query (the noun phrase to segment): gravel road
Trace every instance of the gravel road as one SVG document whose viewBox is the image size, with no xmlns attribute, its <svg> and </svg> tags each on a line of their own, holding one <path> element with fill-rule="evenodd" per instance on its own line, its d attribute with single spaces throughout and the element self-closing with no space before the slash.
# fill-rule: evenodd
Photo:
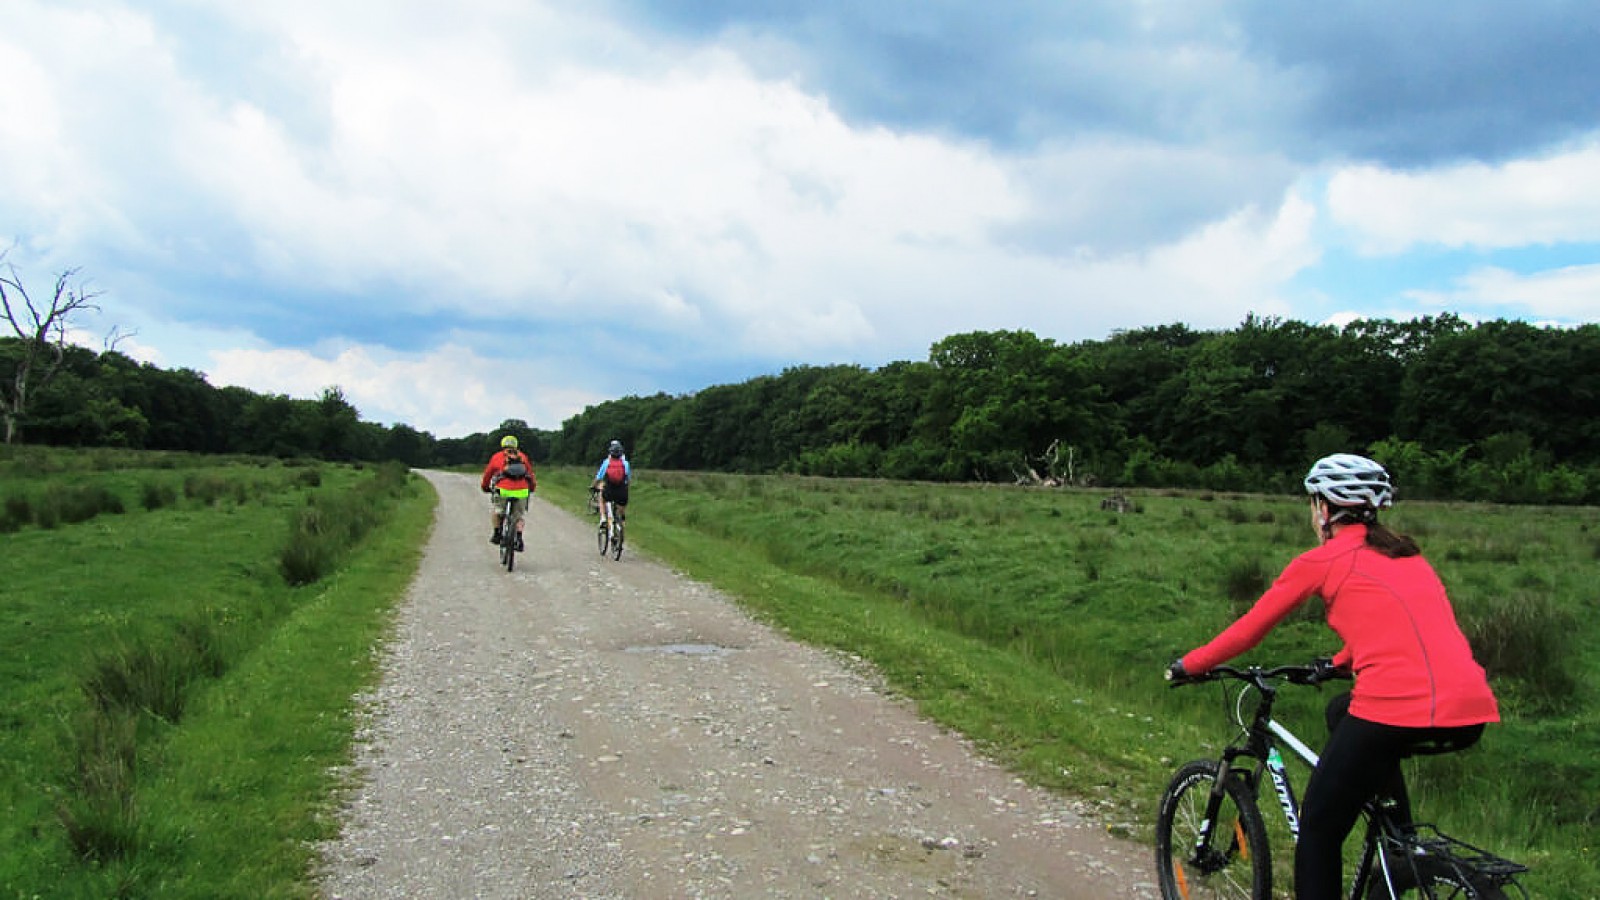
<svg viewBox="0 0 1600 900">
<path fill-rule="evenodd" d="M 434 530 L 384 656 L 383 678 L 370 697 L 340 839 L 323 846 L 320 887 L 327 898 L 868 898 L 949 897 L 1139 898 L 1156 896 L 1148 848 L 1109 836 L 1074 800 L 1032 789 L 882 691 L 864 665 L 790 640 L 744 615 L 728 598 L 629 548 L 620 562 L 598 557 L 592 523 L 535 500 L 516 573 L 505 573 L 488 541 L 489 510 L 473 476 L 428 472 L 439 494 Z"/>
</svg>

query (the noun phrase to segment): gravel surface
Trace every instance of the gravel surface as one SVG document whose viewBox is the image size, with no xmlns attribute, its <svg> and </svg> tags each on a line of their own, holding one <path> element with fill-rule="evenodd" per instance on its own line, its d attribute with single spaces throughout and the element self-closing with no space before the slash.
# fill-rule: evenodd
<svg viewBox="0 0 1600 900">
<path fill-rule="evenodd" d="M 429 472 L 440 498 L 433 534 L 385 655 L 382 682 L 370 697 L 340 839 L 322 847 L 321 891 L 327 898 L 808 898 L 993 897 L 1128 898 L 1156 896 L 1148 848 L 1109 836 L 1080 803 L 1029 787 L 880 690 L 870 670 L 856 662 L 792 641 L 747 617 L 726 597 L 628 548 L 620 562 L 598 557 L 593 524 L 535 499 L 517 571 L 506 573 L 488 542 L 489 509 L 474 476 Z"/>
</svg>

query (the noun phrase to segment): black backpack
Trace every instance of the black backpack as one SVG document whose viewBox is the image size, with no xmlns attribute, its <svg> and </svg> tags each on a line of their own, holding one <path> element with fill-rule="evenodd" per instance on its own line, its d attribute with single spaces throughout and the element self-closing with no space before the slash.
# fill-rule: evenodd
<svg viewBox="0 0 1600 900">
<path fill-rule="evenodd" d="M 505 465 L 501 473 L 501 478 L 522 479 L 528 476 L 528 468 L 524 459 L 520 454 L 514 455 L 508 452 Z"/>
</svg>

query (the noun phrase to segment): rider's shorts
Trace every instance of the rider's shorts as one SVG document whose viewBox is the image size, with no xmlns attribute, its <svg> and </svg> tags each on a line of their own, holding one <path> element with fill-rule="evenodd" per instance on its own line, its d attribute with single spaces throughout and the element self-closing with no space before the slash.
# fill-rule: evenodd
<svg viewBox="0 0 1600 900">
<path fill-rule="evenodd" d="M 604 482 L 602 486 L 602 499 L 607 502 L 611 502 L 620 505 L 628 505 L 629 488 L 628 484 L 614 484 L 610 482 Z"/>
</svg>

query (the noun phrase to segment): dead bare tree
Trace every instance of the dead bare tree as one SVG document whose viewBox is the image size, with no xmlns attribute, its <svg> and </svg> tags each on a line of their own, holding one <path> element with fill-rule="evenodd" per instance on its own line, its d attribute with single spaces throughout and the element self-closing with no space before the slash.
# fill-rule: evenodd
<svg viewBox="0 0 1600 900">
<path fill-rule="evenodd" d="M 82 311 L 100 309 L 92 302 L 100 293 L 87 290 L 81 281 L 75 281 L 79 269 L 63 270 L 57 277 L 49 303 L 37 303 L 28 292 L 14 265 L 6 262 L 4 274 L 0 274 L 0 302 L 6 320 L 19 340 L 14 369 L 8 382 L 0 384 L 0 413 L 6 445 L 13 442 L 19 421 L 26 413 L 32 393 L 48 384 L 60 368 L 65 358 L 67 327 L 71 318 Z M 0 251 L 0 262 L 6 254 Z"/>
</svg>

